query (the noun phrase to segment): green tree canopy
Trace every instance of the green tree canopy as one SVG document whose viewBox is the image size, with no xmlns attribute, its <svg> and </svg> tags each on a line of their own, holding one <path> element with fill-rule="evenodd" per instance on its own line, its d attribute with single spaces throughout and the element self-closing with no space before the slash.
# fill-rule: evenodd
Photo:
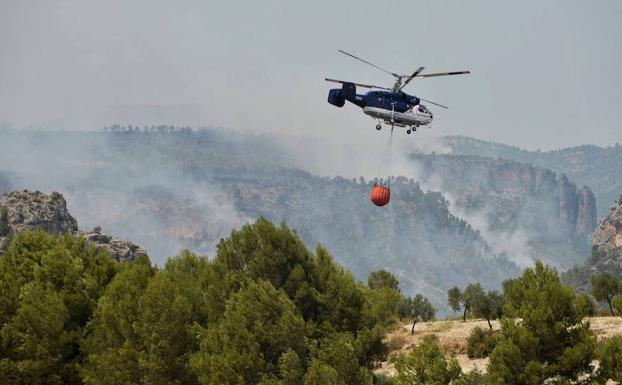
<svg viewBox="0 0 622 385">
<path fill-rule="evenodd" d="M 413 323 L 411 330 L 411 334 L 415 334 L 414 333 L 415 326 L 418 321 L 426 322 L 434 319 L 436 311 L 430 301 L 424 296 L 420 294 L 416 294 L 413 298 L 408 300 L 410 311 L 410 317 Z"/>
<path fill-rule="evenodd" d="M 550 379 L 574 381 L 582 374 L 589 373 L 596 341 L 594 333 L 590 330 L 588 322 L 582 322 L 583 315 L 575 305 L 575 295 L 573 289 L 562 285 L 557 272 L 538 261 L 534 268 L 527 268 L 520 278 L 509 280 L 504 283 L 504 292 L 506 300 L 506 317 L 502 321 L 502 328 L 495 348 L 490 357 L 488 371 L 493 384 L 533 385 L 541 384 Z"/>
<path fill-rule="evenodd" d="M 242 288 L 227 301 L 225 313 L 221 321 L 213 325 L 209 325 L 201 339 L 199 351 L 192 356 L 191 365 L 198 375 L 200 383 L 217 385 L 228 384 L 257 384 L 264 378 L 278 378 L 281 374 L 279 362 L 285 359 L 282 355 L 287 354 L 291 359 L 292 351 L 300 357 L 306 357 L 306 346 L 307 332 L 304 321 L 297 311 L 295 306 L 283 291 L 278 290 L 268 281 L 256 281 L 248 280 Z"/>
<path fill-rule="evenodd" d="M 485 293 L 480 283 L 472 283 L 467 286 L 463 292 L 458 287 L 454 287 L 448 291 L 448 305 L 455 311 L 463 310 L 463 322 L 466 322 L 467 313 L 471 311 L 475 302 L 479 300 Z"/>
<path fill-rule="evenodd" d="M 60 383 L 67 384 L 80 383 L 78 368 L 81 357 L 78 345 L 85 326 L 92 315 L 96 302 L 106 286 L 115 274 L 118 266 L 111 256 L 88 246 L 83 240 L 70 235 L 55 237 L 41 231 L 17 233 L 13 238 L 7 251 L 0 256 L 0 379 L 14 379 L 13 383 L 49 384 Z"/>
<path fill-rule="evenodd" d="M 492 329 L 492 325 L 491 321 L 500 318 L 503 312 L 504 300 L 503 295 L 496 291 L 492 291 L 480 294 L 473 299 L 473 314 L 477 317 L 485 318 L 491 331 Z"/>
<path fill-rule="evenodd" d="M 463 321 L 466 321 L 466 307 L 463 307 L 464 303 L 462 297 L 462 293 L 457 286 L 452 288 L 448 292 L 448 301 L 447 303 L 453 311 L 459 311 L 464 308 Z"/>
<path fill-rule="evenodd" d="M 391 273 L 385 270 L 379 270 L 373 272 L 369 274 L 368 281 L 368 287 L 371 289 L 377 289 L 381 288 L 392 289 L 399 291 L 399 282 L 395 276 Z"/>
<path fill-rule="evenodd" d="M 598 378 L 604 383 L 610 380 L 621 382 L 622 380 L 622 336 L 614 336 L 603 341 L 597 349 L 596 356 L 599 362 L 599 369 Z"/>
<path fill-rule="evenodd" d="M 607 301 L 612 317 L 614 315 L 614 311 L 612 303 L 613 298 L 618 294 L 622 292 L 622 284 L 619 279 L 606 272 L 598 274 L 591 277 L 591 288 L 593 296 L 599 301 Z"/>
</svg>

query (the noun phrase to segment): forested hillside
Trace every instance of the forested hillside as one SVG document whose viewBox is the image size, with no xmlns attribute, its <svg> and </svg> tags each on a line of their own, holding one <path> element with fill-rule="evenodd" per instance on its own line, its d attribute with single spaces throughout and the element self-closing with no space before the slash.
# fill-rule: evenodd
<svg viewBox="0 0 622 385">
<path fill-rule="evenodd" d="M 582 263 L 589 252 L 591 234 L 596 224 L 596 203 L 589 186 L 575 186 L 564 174 L 557 174 L 549 169 L 499 158 L 495 159 L 472 155 L 432 154 L 412 154 L 410 158 L 416 165 L 418 179 L 429 188 L 444 192 L 451 201 L 452 211 L 481 230 L 485 240 L 499 252 L 506 253 L 527 267 L 537 258 L 562 268 L 568 268 L 577 263 Z"/>
<path fill-rule="evenodd" d="M 277 223 L 284 221 L 296 230 L 310 248 L 320 242 L 333 252 L 337 261 L 352 271 L 358 279 L 364 279 L 370 271 L 385 267 L 398 275 L 407 294 L 419 290 L 431 297 L 437 306 L 444 306 L 444 293 L 449 287 L 478 280 L 488 287 L 498 287 L 504 278 L 517 274 L 518 270 L 509 259 L 494 252 L 487 243 L 469 224 L 449 212 L 447 200 L 439 192 L 425 192 L 412 179 L 400 178 L 393 181 L 393 202 L 387 208 L 379 209 L 369 203 L 368 196 L 372 181 L 319 177 L 292 167 L 294 157 L 269 137 L 232 134 L 211 130 L 193 132 L 184 128 L 122 129 L 115 126 L 107 132 L 95 133 L 58 132 L 0 132 L 0 137 L 15 144 L 8 150 L 0 154 L 2 171 L 6 171 L 13 188 L 63 192 L 72 213 L 84 229 L 99 225 L 108 233 L 126 238 L 146 248 L 155 261 L 160 263 L 184 247 L 202 253 L 213 254 L 215 244 L 231 230 L 261 215 Z"/>
</svg>

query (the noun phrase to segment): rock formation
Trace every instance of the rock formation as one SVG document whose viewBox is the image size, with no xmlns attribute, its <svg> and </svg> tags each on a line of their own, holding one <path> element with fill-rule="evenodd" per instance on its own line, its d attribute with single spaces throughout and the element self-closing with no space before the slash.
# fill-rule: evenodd
<svg viewBox="0 0 622 385">
<path fill-rule="evenodd" d="M 128 261 L 140 256 L 147 256 L 146 250 L 141 247 L 130 242 L 118 239 L 106 234 L 101 234 L 101 228 L 97 227 L 89 232 L 80 233 L 87 241 L 98 249 L 103 249 L 109 253 L 118 261 Z"/>
<path fill-rule="evenodd" d="M 59 235 L 65 233 L 76 233 L 78 229 L 77 221 L 70 215 L 67 209 L 65 200 L 61 194 L 54 192 L 50 196 L 38 191 L 35 192 L 24 191 L 20 192 L 11 192 L 4 195 L 0 200 L 0 248 L 5 247 L 8 241 L 13 234 L 24 231 L 33 231 L 37 229 L 41 229 L 53 235 Z"/>
<path fill-rule="evenodd" d="M 52 235 L 71 234 L 82 236 L 91 245 L 98 249 L 103 249 L 110 253 L 117 261 L 131 260 L 139 256 L 147 254 L 146 250 L 128 241 L 121 240 L 102 233 L 99 227 L 90 232 L 80 232 L 76 220 L 68 211 L 64 197 L 60 193 L 54 192 L 50 195 L 37 191 L 33 192 L 25 190 L 20 192 L 11 192 L 3 195 L 0 199 L 0 252 L 6 248 L 14 234 L 25 231 L 33 231 L 40 229 Z"/>
<path fill-rule="evenodd" d="M 609 213 L 601 222 L 598 227 L 594 232 L 593 236 L 594 262 L 599 264 L 610 265 L 618 270 L 622 270 L 622 195 L 619 200 L 612 207 Z"/>
<path fill-rule="evenodd" d="M 590 189 L 585 186 L 580 189 L 563 174 L 558 174 L 549 169 L 499 158 L 494 159 L 471 155 L 412 154 L 411 158 L 417 167 L 418 179 L 430 189 L 441 191 L 450 198 L 454 212 L 481 230 L 486 240 L 493 245 L 498 252 L 505 252 L 519 260 L 529 263 L 536 258 L 563 269 L 568 268 L 583 261 L 590 248 L 590 236 L 596 224 L 596 202 Z"/>
<path fill-rule="evenodd" d="M 578 214 L 576 226 L 577 232 L 581 234 L 591 234 L 597 222 L 597 209 L 595 197 L 591 190 L 587 186 L 583 186 L 578 193 Z"/>
<path fill-rule="evenodd" d="M 600 223 L 593 233 L 592 240 L 592 253 L 589 259 L 584 265 L 575 267 L 564 273 L 563 278 L 565 282 L 584 292 L 588 292 L 590 287 L 590 277 L 599 273 L 606 272 L 616 275 L 622 274 L 622 195 L 619 200 L 612 206 L 608 214 Z M 590 199 L 587 195 L 585 199 Z"/>
</svg>

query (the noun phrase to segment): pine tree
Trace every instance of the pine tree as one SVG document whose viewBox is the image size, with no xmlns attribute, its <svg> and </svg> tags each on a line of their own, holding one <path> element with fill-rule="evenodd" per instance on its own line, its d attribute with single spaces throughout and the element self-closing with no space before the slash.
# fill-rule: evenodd
<svg viewBox="0 0 622 385">
<path fill-rule="evenodd" d="M 582 321 L 583 316 L 575 305 L 575 295 L 573 289 L 562 285 L 556 271 L 538 261 L 534 268 L 527 268 L 520 278 L 509 280 L 504 283 L 504 293 L 506 300 L 506 318 L 501 321 L 502 327 L 495 349 L 490 357 L 488 371 L 492 383 L 498 385 L 537 385 L 554 378 L 560 381 L 576 381 L 579 376 L 590 372 L 590 366 L 593 356 L 596 339 L 587 322 Z"/>
</svg>

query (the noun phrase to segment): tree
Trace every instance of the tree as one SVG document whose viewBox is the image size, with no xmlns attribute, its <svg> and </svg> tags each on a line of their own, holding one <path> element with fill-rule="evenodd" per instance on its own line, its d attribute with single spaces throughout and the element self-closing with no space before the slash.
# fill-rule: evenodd
<svg viewBox="0 0 622 385">
<path fill-rule="evenodd" d="M 262 379 L 279 379 L 280 374 L 279 365 L 284 354 L 290 355 L 293 350 L 300 357 L 306 357 L 306 329 L 304 321 L 293 303 L 282 290 L 276 290 L 269 281 L 246 281 L 240 291 L 232 295 L 226 304 L 226 312 L 218 323 L 208 325 L 201 337 L 199 351 L 192 355 L 190 366 L 197 373 L 200 383 L 213 385 L 226 384 L 256 384 Z"/>
<path fill-rule="evenodd" d="M 420 344 L 407 354 L 400 354 L 391 357 L 391 361 L 395 366 L 396 373 L 393 379 L 394 385 L 409 385 L 413 384 L 430 385 L 448 385 L 453 381 L 459 378 L 461 373 L 460 367 L 456 359 L 447 360 L 438 345 L 436 336 L 431 335 L 425 337 Z"/>
<path fill-rule="evenodd" d="M 22 232 L 14 236 L 7 250 L 0 257 L 0 378 L 13 379 L 12 383 L 54 383 L 75 384 L 81 382 L 77 368 L 82 358 L 78 345 L 85 327 L 92 315 L 93 309 L 102 292 L 117 270 L 117 264 L 109 254 L 90 247 L 80 238 L 68 235 L 59 237 L 52 236 L 39 230 L 35 232 Z"/>
<path fill-rule="evenodd" d="M 304 385 L 328 385 L 326 384 L 346 385 L 339 382 L 338 375 L 337 371 L 332 367 L 328 365 L 317 359 L 313 359 L 311 363 L 307 372 L 304 377 Z"/>
<path fill-rule="evenodd" d="M 377 324 L 388 326 L 396 322 L 400 315 L 400 306 L 403 298 L 399 292 L 392 288 L 380 287 L 366 292 L 365 299 L 364 314 L 368 324 L 370 325 Z"/>
<path fill-rule="evenodd" d="M 614 336 L 603 341 L 596 351 L 596 357 L 599 362 L 599 371 L 598 376 L 602 381 L 603 383 L 608 381 L 610 379 L 618 382 L 622 381 L 622 336 Z"/>
<path fill-rule="evenodd" d="M 526 269 L 521 277 L 504 282 L 504 289 L 506 318 L 501 321 L 502 326 L 495 348 L 490 357 L 488 371 L 492 384 L 532 385 L 545 383 L 549 379 L 555 378 L 559 381 L 575 381 L 582 375 L 590 373 L 596 339 L 587 322 L 582 322 L 583 316 L 576 306 L 574 290 L 561 284 L 557 271 L 540 263 L 536 262 L 535 267 Z"/>
<path fill-rule="evenodd" d="M 614 297 L 612 301 L 612 305 L 615 310 L 618 314 L 622 315 L 622 294 L 615 297 Z"/>
<path fill-rule="evenodd" d="M 454 311 L 459 311 L 463 308 L 463 322 L 467 321 L 466 320 L 466 316 L 467 308 L 464 304 L 461 291 L 458 287 L 454 287 L 448 291 L 448 306 Z"/>
<path fill-rule="evenodd" d="M 11 383 L 46 384 L 62 384 L 69 379 L 65 359 L 70 350 L 66 344 L 70 338 L 70 334 L 64 330 L 69 315 L 60 295 L 37 282 L 31 282 L 22 288 L 20 298 L 20 304 L 10 322 L 2 327 L 3 345 L 13 345 L 9 351 L 2 353 L 2 364 L 0 368 L 0 375 Z"/>
<path fill-rule="evenodd" d="M 391 289 L 399 291 L 399 282 L 395 276 L 389 272 L 385 270 L 380 270 L 370 273 L 368 279 L 368 285 L 369 289 L 377 289 L 382 288 Z"/>
<path fill-rule="evenodd" d="M 110 283 L 99 300 L 92 318 L 87 327 L 87 336 L 81 345 L 81 349 L 86 355 L 81 372 L 84 383 L 88 385 L 97 385 L 125 383 L 140 383 L 142 378 L 139 361 L 139 354 L 142 349 L 141 339 L 136 329 L 140 325 L 141 313 L 138 304 L 141 297 L 154 273 L 153 269 L 148 261 L 133 261 L 130 265 L 123 265 L 123 270 L 118 273 Z"/>
<path fill-rule="evenodd" d="M 298 354 L 294 350 L 290 349 L 282 354 L 279 360 L 279 370 L 280 376 L 282 380 L 283 385 L 299 385 L 302 381 L 305 371 L 301 360 Z"/>
<path fill-rule="evenodd" d="M 189 354 L 197 349 L 192 326 L 197 319 L 193 313 L 193 307 L 190 299 L 185 296 L 182 290 L 181 280 L 177 281 L 165 271 L 155 275 L 149 282 L 138 302 L 138 321 L 134 326 L 140 345 L 138 356 L 139 368 L 142 374 L 142 384 L 149 385 L 182 384 L 190 384 L 196 381 L 194 377 L 187 369 Z"/>
<path fill-rule="evenodd" d="M 436 311 L 428 299 L 421 294 L 417 294 L 410 302 L 410 316 L 413 322 L 411 330 L 411 334 L 414 334 L 415 324 L 420 321 L 426 322 L 433 319 Z"/>
<path fill-rule="evenodd" d="M 579 312 L 585 316 L 594 316 L 596 313 L 596 305 L 592 297 L 587 294 L 583 293 L 578 295 L 577 295 L 575 303 L 578 312 Z M 614 309 L 615 307 L 615 298 L 614 300 Z"/>
<path fill-rule="evenodd" d="M 597 301 L 605 301 L 608 303 L 611 315 L 613 316 L 614 312 L 612 304 L 612 299 L 618 294 L 622 291 L 622 285 L 618 279 L 607 272 L 602 273 L 591 277 L 592 294 L 593 294 Z"/>
<path fill-rule="evenodd" d="M 466 320 L 467 312 L 471 311 L 472 307 L 474 303 L 479 297 L 485 293 L 482 287 L 479 283 L 472 283 L 467 286 L 462 293 L 458 287 L 451 288 L 448 292 L 448 305 L 455 311 L 463 310 L 463 322 L 467 321 Z"/>
<path fill-rule="evenodd" d="M 485 318 L 491 331 L 492 329 L 491 320 L 498 319 L 502 315 L 504 302 L 503 296 L 498 291 L 491 291 L 486 294 L 480 294 L 473 299 L 473 312 L 476 317 Z"/>
</svg>

